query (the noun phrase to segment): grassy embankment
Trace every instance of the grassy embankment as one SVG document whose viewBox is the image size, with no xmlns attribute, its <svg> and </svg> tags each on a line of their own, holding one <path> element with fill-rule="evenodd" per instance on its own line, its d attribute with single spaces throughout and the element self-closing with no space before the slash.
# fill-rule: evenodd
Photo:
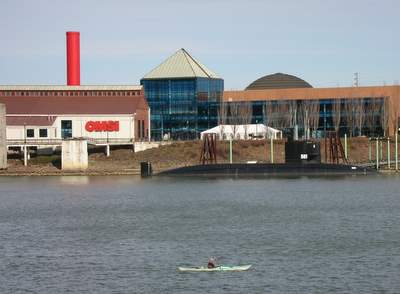
<svg viewBox="0 0 400 294">
<path fill-rule="evenodd" d="M 129 174 L 138 172 L 141 161 L 150 161 L 155 171 L 158 171 L 183 166 L 199 164 L 201 145 L 201 141 L 189 141 L 185 142 L 176 142 L 170 145 L 164 145 L 159 148 L 151 149 L 142 152 L 134 153 L 129 149 L 121 149 L 111 150 L 111 157 L 106 157 L 103 149 L 93 150 L 89 156 L 89 168 L 86 173 L 93 174 L 124 173 Z M 45 174 L 57 174 L 61 173 L 60 166 L 60 155 L 54 155 L 50 156 L 40 156 L 31 158 L 27 167 L 24 167 L 20 158 L 8 159 L 9 167 L 7 171 L 2 171 L 1 173 L 22 174 L 26 173 Z M 254 140 L 250 141 L 233 141 L 233 162 L 239 162 L 255 161 L 264 162 L 270 162 L 270 143 L 263 140 Z M 348 139 L 348 146 L 349 162 L 354 163 L 364 163 L 369 161 L 369 144 L 367 138 L 360 137 Z M 217 142 L 217 161 L 220 163 L 229 162 L 229 142 L 222 142 Z M 279 140 L 274 142 L 274 163 L 284 163 L 284 141 Z M 323 162 L 325 155 L 324 140 L 321 140 L 321 156 Z M 386 159 L 387 148 L 385 143 L 383 149 L 383 158 Z M 394 159 L 394 144 L 391 147 L 391 158 Z M 375 153 L 373 147 L 373 159 Z"/>
</svg>

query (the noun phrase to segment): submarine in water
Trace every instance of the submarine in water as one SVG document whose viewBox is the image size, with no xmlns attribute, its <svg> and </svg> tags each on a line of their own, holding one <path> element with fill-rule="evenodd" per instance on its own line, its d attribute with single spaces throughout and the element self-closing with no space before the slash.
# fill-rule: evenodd
<svg viewBox="0 0 400 294">
<path fill-rule="evenodd" d="M 156 174 L 158 176 L 297 176 L 310 175 L 315 176 L 338 175 L 345 175 L 368 174 L 376 173 L 376 170 L 351 164 L 339 164 L 339 157 L 335 156 L 336 163 L 321 163 L 320 143 L 308 140 L 300 141 L 294 141 L 289 139 L 285 144 L 285 163 L 260 163 L 256 162 L 240 163 L 220 163 L 202 164 L 177 168 L 166 170 Z M 151 163 L 147 162 L 141 163 L 141 173 L 143 177 L 152 175 Z"/>
</svg>

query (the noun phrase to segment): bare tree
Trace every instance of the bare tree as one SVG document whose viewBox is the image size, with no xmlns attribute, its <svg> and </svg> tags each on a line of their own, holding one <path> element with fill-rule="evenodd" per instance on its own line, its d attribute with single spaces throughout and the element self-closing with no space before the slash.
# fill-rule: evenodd
<svg viewBox="0 0 400 294">
<path fill-rule="evenodd" d="M 315 132 L 317 130 L 319 123 L 319 116 L 320 106 L 319 101 L 315 100 L 303 100 L 301 103 L 301 108 L 300 106 L 301 111 L 299 112 L 300 116 L 298 116 L 299 122 L 300 120 L 303 125 L 305 138 L 308 139 L 312 136 L 310 136 L 310 131 L 312 128 Z"/>
<path fill-rule="evenodd" d="M 277 116 L 276 123 L 276 127 L 279 129 L 283 129 L 289 127 L 291 118 L 290 115 L 289 110 L 290 112 L 290 106 L 288 101 L 281 101 L 283 102 L 277 104 L 276 107 L 275 111 Z"/>
<path fill-rule="evenodd" d="M 316 137 L 317 130 L 319 125 L 320 111 L 320 104 L 318 100 L 312 100 L 314 101 L 310 101 L 310 115 L 309 113 L 310 121 L 310 126 L 314 131 Z"/>
<path fill-rule="evenodd" d="M 240 122 L 243 126 L 245 134 L 245 139 L 247 139 L 248 133 L 249 124 L 251 123 L 252 117 L 252 106 L 250 102 L 243 102 L 245 103 L 241 103 L 241 104 L 239 107 Z"/>
<path fill-rule="evenodd" d="M 388 124 L 389 112 L 389 99 L 388 97 L 384 97 L 383 103 L 381 104 L 380 113 L 380 122 L 383 132 L 384 137 L 387 133 Z"/>
<path fill-rule="evenodd" d="M 366 114 L 365 121 L 370 133 L 370 136 L 375 135 L 376 131 L 376 120 L 379 113 L 381 102 L 377 99 L 370 99 L 367 104 L 366 107 Z"/>
<path fill-rule="evenodd" d="M 332 104 L 332 121 L 336 132 L 339 132 L 340 123 L 341 115 L 341 99 L 336 99 Z"/>
<path fill-rule="evenodd" d="M 229 121 L 232 128 L 233 133 L 233 137 L 235 140 L 238 129 L 238 125 L 239 126 L 241 122 L 240 113 L 240 103 L 236 102 L 233 102 L 229 103 Z"/>
<path fill-rule="evenodd" d="M 362 129 L 365 122 L 365 102 L 363 98 L 362 98 L 354 101 L 355 105 L 355 111 L 354 116 L 355 114 L 355 119 L 356 125 L 358 129 L 358 135 L 361 136 L 362 134 Z"/>
<path fill-rule="evenodd" d="M 294 128 L 294 134 L 293 132 L 294 138 L 296 141 L 298 137 L 298 136 L 297 121 L 298 104 L 296 100 L 290 100 L 292 101 L 288 102 L 289 108 L 289 121 L 288 125 L 290 128 Z"/>
<path fill-rule="evenodd" d="M 224 129 L 224 128 L 227 123 L 228 105 L 226 102 L 222 101 L 221 100 L 218 111 L 218 124 L 220 127 L 220 139 L 223 139 Z"/>
<path fill-rule="evenodd" d="M 273 112 L 272 101 L 266 101 L 264 107 L 264 122 L 266 126 L 271 126 L 272 120 L 273 120 L 272 117 Z"/>
<path fill-rule="evenodd" d="M 349 129 L 349 135 L 352 136 L 354 135 L 355 115 L 355 104 L 354 99 L 349 99 L 345 102 L 344 107 L 346 115 L 346 119 L 347 125 Z"/>
<path fill-rule="evenodd" d="M 297 110 L 297 122 L 299 126 L 303 126 L 304 130 L 304 136 L 306 136 L 306 132 L 305 125 L 306 124 L 305 119 L 305 101 L 303 100 L 302 99 L 298 105 Z"/>
<path fill-rule="evenodd" d="M 389 102 L 390 108 L 389 112 L 390 122 L 393 129 L 396 133 L 398 131 L 399 127 L 398 123 L 399 119 L 400 111 L 399 106 L 399 102 L 397 103 L 394 101 L 400 101 L 399 90 L 400 86 L 399 88 L 398 86 L 395 94 L 393 98 L 392 96 Z"/>
</svg>

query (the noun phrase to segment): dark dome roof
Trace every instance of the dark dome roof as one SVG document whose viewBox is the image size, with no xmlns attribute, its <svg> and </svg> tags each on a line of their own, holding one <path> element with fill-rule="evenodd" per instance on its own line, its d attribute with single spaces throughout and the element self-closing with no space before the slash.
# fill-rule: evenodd
<svg viewBox="0 0 400 294">
<path fill-rule="evenodd" d="M 303 80 L 295 76 L 281 73 L 274 73 L 276 74 L 267 75 L 260 78 L 251 83 L 245 90 L 255 90 L 276 89 L 299 88 L 313 88 L 310 84 Z"/>
</svg>

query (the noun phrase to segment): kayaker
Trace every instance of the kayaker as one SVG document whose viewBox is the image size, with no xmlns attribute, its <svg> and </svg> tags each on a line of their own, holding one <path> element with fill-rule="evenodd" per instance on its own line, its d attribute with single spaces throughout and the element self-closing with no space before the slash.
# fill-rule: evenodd
<svg viewBox="0 0 400 294">
<path fill-rule="evenodd" d="M 215 268 L 216 266 L 216 262 L 214 258 L 209 258 L 207 266 L 207 268 L 212 269 L 210 268 Z"/>
</svg>

